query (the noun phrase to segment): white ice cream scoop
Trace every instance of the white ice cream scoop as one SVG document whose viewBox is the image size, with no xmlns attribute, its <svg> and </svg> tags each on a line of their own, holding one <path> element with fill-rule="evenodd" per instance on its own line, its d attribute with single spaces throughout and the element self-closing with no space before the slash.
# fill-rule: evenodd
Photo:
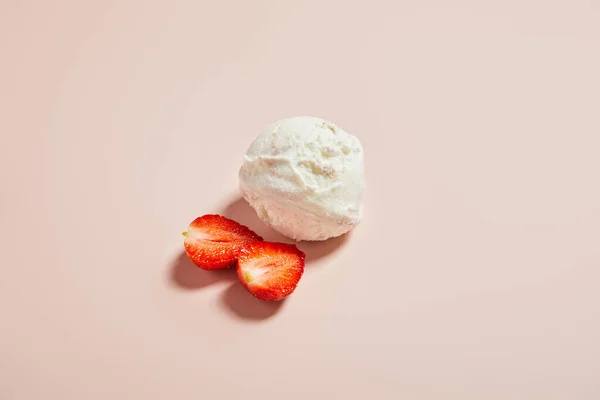
<svg viewBox="0 0 600 400">
<path fill-rule="evenodd" d="M 278 121 L 268 126 L 254 139 L 246 153 L 239 174 L 239 183 L 242 194 L 264 222 L 287 237 L 298 240 L 323 240 L 346 233 L 359 223 L 363 214 L 364 168 L 364 154 L 359 140 L 332 123 L 315 117 L 294 117 Z"/>
</svg>

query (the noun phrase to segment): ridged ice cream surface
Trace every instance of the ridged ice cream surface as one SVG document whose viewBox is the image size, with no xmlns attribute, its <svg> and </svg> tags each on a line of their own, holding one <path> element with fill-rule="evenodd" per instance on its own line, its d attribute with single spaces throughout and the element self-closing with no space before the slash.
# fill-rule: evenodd
<svg viewBox="0 0 600 400">
<path fill-rule="evenodd" d="M 278 121 L 266 127 L 252 142 L 244 157 L 239 174 L 240 189 L 245 198 L 263 221 L 287 237 L 298 240 L 323 240 L 344 234 L 360 222 L 363 210 L 364 174 L 364 158 L 363 149 L 359 140 L 331 122 L 315 117 L 294 117 Z"/>
</svg>

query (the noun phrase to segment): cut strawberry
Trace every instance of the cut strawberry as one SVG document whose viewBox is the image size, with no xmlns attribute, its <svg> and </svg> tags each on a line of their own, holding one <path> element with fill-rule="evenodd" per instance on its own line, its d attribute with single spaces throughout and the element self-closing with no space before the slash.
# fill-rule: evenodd
<svg viewBox="0 0 600 400">
<path fill-rule="evenodd" d="M 256 297 L 263 300 L 279 301 L 291 294 L 295 289 L 304 272 L 305 254 L 292 244 L 265 242 L 252 242 L 244 245 L 240 251 L 237 268 L 237 274 L 240 280 L 247 290 Z"/>
<path fill-rule="evenodd" d="M 184 243 L 185 251 L 194 264 L 203 269 L 208 270 L 212 270 L 223 269 L 229 267 L 235 263 L 238 257 L 241 247 L 247 243 L 257 241 L 262 241 L 262 238 L 245 226 L 220 215 L 208 214 L 197 218 L 190 224 L 187 232 L 184 232 L 185 239 Z"/>
</svg>

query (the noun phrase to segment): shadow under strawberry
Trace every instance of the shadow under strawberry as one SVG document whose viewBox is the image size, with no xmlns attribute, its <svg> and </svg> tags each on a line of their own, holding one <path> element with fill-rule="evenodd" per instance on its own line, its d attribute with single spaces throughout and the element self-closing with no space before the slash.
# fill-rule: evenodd
<svg viewBox="0 0 600 400">
<path fill-rule="evenodd" d="M 267 319 L 273 316 L 282 309 L 285 299 L 280 301 L 268 301 L 260 300 L 252 296 L 239 282 L 235 282 L 228 287 L 221 295 L 222 304 L 237 317 L 247 320 L 253 320 L 257 321 Z"/>
<path fill-rule="evenodd" d="M 170 280 L 173 285 L 179 288 L 189 290 L 200 289 L 219 282 L 237 282 L 237 278 L 234 267 L 222 270 L 212 271 L 205 271 L 193 264 L 184 251 L 179 255 L 172 265 L 170 273 Z"/>
<path fill-rule="evenodd" d="M 263 320 L 274 316 L 281 308 L 285 300 L 276 302 L 259 300 L 252 296 L 242 285 L 238 280 L 234 266 L 223 270 L 207 271 L 200 268 L 193 264 L 183 250 L 173 263 L 170 272 L 170 281 L 173 286 L 183 290 L 198 290 L 216 284 L 223 282 L 230 283 L 230 286 L 225 289 L 221 295 L 220 299 L 223 306 L 235 316 L 241 319 L 257 321 Z"/>
</svg>

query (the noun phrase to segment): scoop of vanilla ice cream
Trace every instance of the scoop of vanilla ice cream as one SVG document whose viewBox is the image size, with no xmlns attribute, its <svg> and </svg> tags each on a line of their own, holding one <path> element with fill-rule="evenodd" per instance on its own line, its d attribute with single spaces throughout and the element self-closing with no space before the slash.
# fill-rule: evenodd
<svg viewBox="0 0 600 400">
<path fill-rule="evenodd" d="M 298 240 L 323 240 L 346 233 L 359 223 L 363 214 L 364 168 L 364 155 L 360 141 L 332 123 L 316 117 L 294 117 L 278 121 L 270 125 L 254 139 L 246 153 L 239 174 L 239 183 L 242 194 L 264 222 L 287 237 Z"/>
</svg>

